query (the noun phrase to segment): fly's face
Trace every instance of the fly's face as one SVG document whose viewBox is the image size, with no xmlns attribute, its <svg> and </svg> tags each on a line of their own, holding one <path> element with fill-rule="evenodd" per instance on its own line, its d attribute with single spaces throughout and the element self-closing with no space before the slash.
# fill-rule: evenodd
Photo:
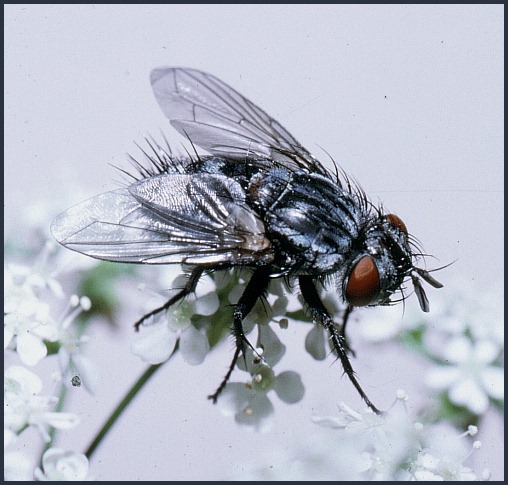
<svg viewBox="0 0 508 485">
<path fill-rule="evenodd" d="M 414 245 L 410 244 L 410 238 L 405 224 L 399 217 L 393 214 L 379 216 L 369 225 L 361 237 L 364 241 L 362 248 L 351 260 L 343 286 L 343 294 L 347 302 L 352 306 L 385 305 L 392 303 L 390 298 L 395 292 L 400 290 L 406 278 L 411 277 L 422 311 L 429 312 L 429 307 L 427 298 L 419 280 L 418 275 L 437 289 L 443 286 L 430 276 L 428 272 L 414 266 L 413 262 L 419 255 L 414 253 Z"/>
</svg>

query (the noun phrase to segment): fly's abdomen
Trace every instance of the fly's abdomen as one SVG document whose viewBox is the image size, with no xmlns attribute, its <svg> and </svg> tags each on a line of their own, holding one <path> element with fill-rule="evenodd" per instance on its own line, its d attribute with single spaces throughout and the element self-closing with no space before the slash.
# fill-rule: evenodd
<svg viewBox="0 0 508 485">
<path fill-rule="evenodd" d="M 350 250 L 354 239 L 358 236 L 358 228 L 361 217 L 361 210 L 351 195 L 325 177 L 304 172 L 290 172 L 281 168 L 277 168 L 263 173 L 258 173 L 251 181 L 249 191 L 251 199 L 264 220 L 269 237 L 276 240 L 281 251 L 287 255 L 292 256 L 302 272 L 320 273 L 334 271 L 341 266 Z"/>
</svg>

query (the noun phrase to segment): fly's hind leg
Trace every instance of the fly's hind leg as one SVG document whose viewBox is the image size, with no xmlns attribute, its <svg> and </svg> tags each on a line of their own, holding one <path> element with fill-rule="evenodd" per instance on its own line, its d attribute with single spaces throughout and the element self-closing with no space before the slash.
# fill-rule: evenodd
<svg viewBox="0 0 508 485">
<path fill-rule="evenodd" d="M 192 271 L 185 285 L 179 292 L 169 299 L 166 303 L 140 318 L 134 325 L 136 331 L 139 331 L 139 327 L 144 321 L 157 314 L 168 309 L 171 306 L 191 293 L 195 291 L 198 282 L 204 270 L 204 267 L 195 267 Z"/>
<path fill-rule="evenodd" d="M 252 309 L 256 302 L 267 290 L 270 279 L 269 277 L 270 273 L 267 268 L 262 267 L 256 270 L 251 278 L 238 302 L 235 306 L 233 317 L 233 334 L 236 346 L 234 354 L 228 370 L 223 380 L 215 392 L 207 397 L 216 403 L 218 397 L 225 387 L 234 369 L 240 354 L 245 355 L 245 345 L 252 347 L 245 336 L 242 323 L 244 319 Z"/>
<path fill-rule="evenodd" d="M 345 332 L 344 323 L 341 332 L 335 326 L 333 320 L 327 311 L 322 302 L 317 291 L 312 278 L 308 276 L 299 276 L 299 283 L 302 295 L 307 305 L 313 319 L 324 326 L 330 334 L 331 341 L 345 372 L 356 389 L 366 404 L 377 414 L 382 414 L 372 403 L 364 392 L 356 378 L 352 367 L 348 357 L 348 347 L 345 338 Z M 350 312 L 347 312 L 348 317 Z"/>
</svg>

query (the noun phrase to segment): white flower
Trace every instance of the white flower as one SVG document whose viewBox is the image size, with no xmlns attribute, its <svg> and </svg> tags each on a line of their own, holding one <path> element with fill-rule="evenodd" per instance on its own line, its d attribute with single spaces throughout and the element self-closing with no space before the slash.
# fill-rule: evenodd
<svg viewBox="0 0 508 485">
<path fill-rule="evenodd" d="M 196 365 L 202 363 L 210 347 L 204 330 L 196 328 L 192 322 L 192 316 L 197 315 L 211 316 L 219 309 L 219 303 L 214 282 L 209 276 L 202 276 L 198 284 L 194 295 L 190 295 L 171 306 L 166 312 L 161 312 L 156 318 L 156 323 L 146 325 L 146 334 L 141 336 L 131 347 L 132 352 L 146 362 L 152 364 L 157 364 L 166 361 L 173 352 L 178 341 L 181 354 L 184 360 L 189 364 Z M 185 276 L 179 274 L 170 284 L 175 290 L 183 287 L 187 280 Z"/>
<path fill-rule="evenodd" d="M 20 280 L 26 285 L 30 287 L 36 292 L 48 288 L 56 297 L 63 298 L 63 291 L 61 285 L 56 278 L 57 274 L 53 260 L 50 265 L 48 261 L 57 251 L 57 244 L 53 241 L 47 241 L 41 251 L 37 256 L 31 267 L 24 266 L 11 263 L 9 266 L 10 271 Z"/>
<path fill-rule="evenodd" d="M 60 429 L 68 429 L 77 425 L 79 421 L 76 415 L 70 413 L 54 412 L 47 410 L 52 408 L 58 400 L 54 397 L 38 395 L 42 388 L 42 382 L 38 376 L 21 366 L 11 366 L 5 371 L 4 392 L 4 427 L 15 433 L 19 433 L 28 426 L 35 426 L 45 441 L 50 439 L 47 428 L 51 426 Z"/>
<path fill-rule="evenodd" d="M 477 481 L 478 477 L 472 470 L 461 463 L 444 457 L 435 456 L 428 451 L 424 451 L 416 458 L 414 465 L 415 470 L 411 479 L 415 481 Z"/>
<path fill-rule="evenodd" d="M 245 384 L 237 382 L 229 383 L 219 396 L 218 403 L 220 409 L 223 415 L 228 416 L 234 415 L 237 423 L 249 429 L 261 432 L 266 432 L 270 430 L 272 422 L 273 406 L 265 393 L 260 393 L 253 389 L 250 383 Z"/>
<path fill-rule="evenodd" d="M 475 342 L 464 336 L 458 336 L 445 345 L 439 357 L 449 364 L 436 366 L 428 371 L 425 378 L 425 382 L 429 387 L 442 391 L 446 391 L 451 401 L 457 405 L 466 407 L 472 412 L 479 415 L 485 412 L 489 405 L 489 397 L 500 400 L 504 399 L 504 370 L 493 362 L 499 357 L 500 350 L 495 343 L 486 340 Z"/>
<path fill-rule="evenodd" d="M 7 481 L 33 481 L 33 465 L 25 455 L 19 452 L 7 452 L 4 456 L 4 479 Z"/>
<path fill-rule="evenodd" d="M 351 453 L 349 443 L 342 441 L 338 441 L 332 430 L 320 429 L 307 436 L 286 440 L 282 443 L 270 441 L 263 456 L 256 455 L 251 461 L 251 465 L 242 461 L 242 473 L 229 479 L 236 481 L 288 481 L 292 482 L 303 481 L 315 482 L 319 481 L 344 482 L 361 479 L 359 473 L 363 464 L 363 457 Z M 291 433 L 291 430 L 286 430 L 284 434 Z"/>
<path fill-rule="evenodd" d="M 425 315 L 425 321 L 434 324 L 439 329 L 449 334 L 461 335 L 469 331 L 475 340 L 490 340 L 502 348 L 504 339 L 504 308 L 503 281 L 494 283 L 488 287 L 481 288 L 468 286 L 467 280 L 448 284 L 449 289 L 446 298 L 436 300 L 430 314 Z"/>
<path fill-rule="evenodd" d="M 78 481 L 91 480 L 88 476 L 89 470 L 89 465 L 88 460 L 84 454 L 71 451 L 67 451 L 57 448 L 50 448 L 44 454 L 42 460 L 42 471 L 39 467 L 33 472 L 38 481 Z"/>
<path fill-rule="evenodd" d="M 53 241 L 48 241 L 31 266 L 27 266 L 13 263 L 8 264 L 4 276 L 5 298 L 4 314 L 4 349 L 9 347 L 15 349 L 22 362 L 27 365 L 35 365 L 47 355 L 47 349 L 46 342 L 68 341 L 70 332 L 68 328 L 79 312 L 90 307 L 90 301 L 85 297 L 80 299 L 74 295 L 71 300 L 77 300 L 73 307 L 80 306 L 79 310 L 65 315 L 59 320 L 52 317 L 50 313 L 50 306 L 47 302 L 48 297 L 56 297 L 60 299 L 64 297 L 63 289 L 56 277 L 62 270 L 70 270 L 73 266 L 64 261 L 67 251 L 57 251 L 57 244 Z"/>
<path fill-rule="evenodd" d="M 47 349 L 44 340 L 55 341 L 57 332 L 56 322 L 49 315 L 49 305 L 39 299 L 33 287 L 27 280 L 28 268 L 13 265 L 9 265 L 4 274 L 5 301 L 4 314 L 4 350 L 10 345 L 14 347 L 23 363 L 27 365 L 34 365 L 47 355 Z"/>
<path fill-rule="evenodd" d="M 304 388 L 299 375 L 292 371 L 286 371 L 276 375 L 272 367 L 277 364 L 285 353 L 285 348 L 269 325 L 258 325 L 259 332 L 257 344 L 258 351 L 254 352 L 250 347 L 245 352 L 245 359 L 240 355 L 237 365 L 240 369 L 249 371 L 251 375 L 250 381 L 244 384 L 237 382 L 229 383 L 219 396 L 218 403 L 222 413 L 226 415 L 234 415 L 237 423 L 249 429 L 264 432 L 269 430 L 272 424 L 274 408 L 267 395 L 272 389 L 283 402 L 291 404 L 298 402 L 303 398 Z M 247 362 L 247 369 L 244 368 Z"/>
<path fill-rule="evenodd" d="M 335 417 L 315 417 L 313 420 L 320 425 L 335 428 L 341 433 L 336 440 L 345 446 L 351 459 L 357 463 L 360 457 L 364 463 L 358 467 L 358 479 L 392 481 L 479 480 L 478 476 L 469 468 L 463 464 L 472 451 L 461 438 L 475 433 L 475 427 L 471 427 L 467 433 L 458 436 L 453 427 L 444 423 L 424 425 L 420 422 L 410 419 L 404 403 L 407 399 L 400 394 L 397 405 L 382 415 L 376 415 L 370 409 L 363 412 L 353 410 L 343 403 L 338 404 L 341 412 Z M 344 449 L 338 449 L 339 457 Z"/>
</svg>

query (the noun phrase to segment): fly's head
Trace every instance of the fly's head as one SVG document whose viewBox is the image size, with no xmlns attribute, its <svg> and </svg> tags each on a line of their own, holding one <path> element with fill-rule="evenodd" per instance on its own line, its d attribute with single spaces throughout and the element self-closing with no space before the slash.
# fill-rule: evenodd
<svg viewBox="0 0 508 485">
<path fill-rule="evenodd" d="M 429 304 L 420 280 L 421 278 L 435 288 L 441 288 L 442 284 L 433 278 L 428 271 L 415 266 L 416 261 L 421 254 L 417 246 L 412 240 L 404 223 L 399 217 L 393 214 L 380 214 L 372 219 L 361 234 L 357 244 L 358 250 L 353 254 L 347 269 L 342 289 L 345 300 L 351 305 L 358 306 L 388 305 L 393 302 L 390 298 L 394 293 L 402 289 L 402 285 L 406 279 L 411 278 L 421 309 L 425 312 L 429 312 Z"/>
</svg>

